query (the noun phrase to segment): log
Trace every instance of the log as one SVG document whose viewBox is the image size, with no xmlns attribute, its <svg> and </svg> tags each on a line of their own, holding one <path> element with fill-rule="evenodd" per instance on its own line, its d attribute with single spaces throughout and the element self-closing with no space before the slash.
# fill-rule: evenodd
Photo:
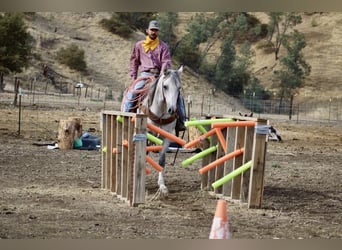
<svg viewBox="0 0 342 250">
<path fill-rule="evenodd" d="M 59 126 L 58 129 L 58 147 L 61 149 L 73 149 L 74 141 L 75 139 L 80 138 L 82 134 L 82 130 L 81 119 L 76 117 L 69 117 L 68 119 L 64 119 L 60 120 Z"/>
</svg>

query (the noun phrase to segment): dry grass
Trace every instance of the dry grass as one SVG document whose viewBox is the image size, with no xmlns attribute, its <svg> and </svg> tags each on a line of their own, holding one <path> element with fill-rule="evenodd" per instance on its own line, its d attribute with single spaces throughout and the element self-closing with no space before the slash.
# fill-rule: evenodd
<svg viewBox="0 0 342 250">
<path fill-rule="evenodd" d="M 42 42 L 48 40 L 54 43 L 47 49 L 37 45 L 36 52 L 41 56 L 42 62 L 46 63 L 57 72 L 67 77 L 71 82 L 81 80 L 100 88 L 104 91 L 108 88 L 113 90 L 114 98 L 119 98 L 126 85 L 130 83 L 128 68 L 130 50 L 135 41 L 144 37 L 143 33 L 137 33 L 128 41 L 102 30 L 98 22 L 103 18 L 108 18 L 111 14 L 107 12 L 90 12 L 84 13 L 62 12 L 38 12 L 35 19 L 29 23 L 30 31 L 36 39 Z M 342 35 L 342 13 L 316 13 L 308 15 L 303 13 L 303 23 L 295 27 L 306 35 L 307 45 L 304 52 L 305 59 L 312 67 L 312 71 L 303 88 L 299 91 L 298 100 L 310 99 L 314 98 L 317 102 L 342 96 L 342 86 L 340 82 L 340 62 L 342 62 L 342 46 L 340 42 Z M 59 48 L 67 46 L 73 42 L 85 50 L 86 61 L 89 73 L 86 77 L 67 69 L 55 61 L 54 54 Z M 264 68 L 257 74 L 263 85 L 269 89 L 273 88 L 271 79 L 272 71 L 278 67 L 273 54 L 266 54 L 255 44 L 256 54 L 254 71 Z M 184 80 L 184 96 L 191 96 L 196 107 L 202 103 L 204 96 L 208 96 L 208 89 L 212 88 L 211 84 L 185 71 Z M 206 97 L 204 104 L 223 108 L 216 112 L 233 112 L 243 109 L 238 101 L 218 91 L 215 96 Z M 177 34 L 184 34 L 186 22 L 195 12 L 183 12 L 179 14 L 181 23 L 176 28 Z M 23 75 L 35 75 L 39 69 L 37 65 L 26 70 Z M 262 12 L 256 12 L 255 15 L 263 22 L 267 22 L 267 16 Z"/>
</svg>

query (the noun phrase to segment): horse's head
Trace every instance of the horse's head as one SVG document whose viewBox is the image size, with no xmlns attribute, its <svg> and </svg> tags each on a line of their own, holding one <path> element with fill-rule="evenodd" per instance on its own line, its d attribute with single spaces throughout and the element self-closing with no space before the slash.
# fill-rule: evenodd
<svg viewBox="0 0 342 250">
<path fill-rule="evenodd" d="M 164 101 L 165 109 L 168 114 L 172 115 L 176 112 L 177 108 L 177 100 L 181 90 L 182 85 L 180 76 L 183 70 L 183 66 L 182 66 L 177 70 L 173 70 L 169 69 L 164 71 L 161 75 L 159 81 L 160 81 L 160 85 L 163 101 Z"/>
</svg>

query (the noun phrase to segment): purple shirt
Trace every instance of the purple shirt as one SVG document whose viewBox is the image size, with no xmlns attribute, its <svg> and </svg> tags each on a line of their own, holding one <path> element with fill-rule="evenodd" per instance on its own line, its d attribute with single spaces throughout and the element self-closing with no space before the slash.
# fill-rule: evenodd
<svg viewBox="0 0 342 250">
<path fill-rule="evenodd" d="M 149 50 L 146 54 L 142 46 L 143 40 L 136 43 L 133 48 L 130 59 L 130 75 L 132 79 L 136 79 L 140 69 L 140 72 L 155 68 L 160 70 L 160 72 L 171 67 L 171 58 L 170 54 L 169 49 L 166 43 L 160 40 L 158 45 L 153 51 Z"/>
</svg>

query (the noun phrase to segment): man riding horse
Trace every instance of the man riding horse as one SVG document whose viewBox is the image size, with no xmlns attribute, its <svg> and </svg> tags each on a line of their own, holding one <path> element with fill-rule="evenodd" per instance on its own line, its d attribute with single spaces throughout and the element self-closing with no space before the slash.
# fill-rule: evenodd
<svg viewBox="0 0 342 250">
<path fill-rule="evenodd" d="M 137 112 L 137 98 L 139 90 L 142 90 L 145 86 L 148 76 L 153 76 L 158 78 L 161 72 L 171 68 L 171 58 L 168 46 L 165 42 L 159 39 L 158 34 L 160 27 L 159 21 L 151 20 L 146 31 L 147 35 L 145 40 L 138 41 L 133 47 L 130 59 L 130 74 L 133 86 L 129 86 L 123 107 L 123 111 L 128 112 Z M 186 130 L 185 123 L 186 116 L 183 96 L 180 94 L 177 101 L 177 109 L 178 117 L 176 127 L 176 131 L 182 131 Z M 136 81 L 138 77 L 138 72 L 140 72 L 140 77 L 143 77 L 142 80 Z"/>
</svg>

